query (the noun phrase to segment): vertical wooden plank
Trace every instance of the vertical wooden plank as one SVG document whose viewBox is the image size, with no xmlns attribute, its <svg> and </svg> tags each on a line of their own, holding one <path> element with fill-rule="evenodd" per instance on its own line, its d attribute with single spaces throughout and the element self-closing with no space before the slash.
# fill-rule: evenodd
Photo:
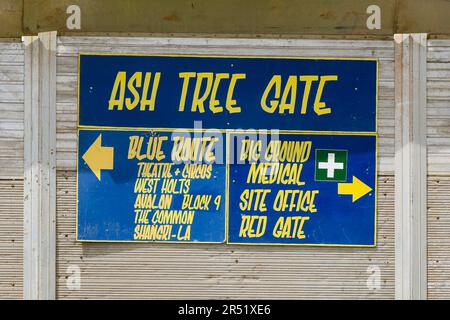
<svg viewBox="0 0 450 320">
<path fill-rule="evenodd" d="M 37 77 L 38 71 L 38 61 L 36 51 L 38 47 L 37 37 L 33 36 L 23 37 L 25 49 L 25 81 L 24 86 L 25 90 L 24 99 L 24 240 L 23 251 L 24 255 L 23 260 L 23 294 L 25 299 L 31 299 L 37 295 L 32 292 L 33 288 L 37 288 L 37 266 L 33 262 L 37 260 L 37 252 L 36 247 L 37 241 L 36 237 L 37 233 L 31 231 L 36 226 L 34 209 L 38 203 L 36 192 L 33 192 L 35 184 L 33 177 L 33 140 L 31 120 L 35 114 L 33 114 L 33 110 L 37 109 L 37 100 L 36 89 L 38 85 Z"/>
<path fill-rule="evenodd" d="M 55 252 L 56 230 L 56 158 L 55 154 L 56 144 L 56 32 L 39 33 L 38 37 L 24 37 L 25 51 L 25 87 L 24 138 L 24 293 L 24 299 L 55 299 Z"/>
<path fill-rule="evenodd" d="M 23 134 L 24 82 L 24 52 L 22 43 L 18 43 L 15 39 L 0 39 L 0 179 L 23 179 Z"/>
<path fill-rule="evenodd" d="M 427 268 L 428 278 L 428 299 L 450 299 L 450 283 L 449 279 L 450 261 L 450 182 L 450 127 L 450 40 L 440 40 L 429 40 L 427 44 L 427 132 L 428 180 L 427 199 L 428 215 L 427 219 L 428 223 L 428 264 Z"/>
<path fill-rule="evenodd" d="M 396 299 L 427 299 L 427 275 L 426 194 L 426 179 L 427 175 L 426 156 L 426 34 L 396 34 L 394 38 L 395 42 L 395 183 L 395 196 L 396 234 L 395 253 Z"/>
</svg>

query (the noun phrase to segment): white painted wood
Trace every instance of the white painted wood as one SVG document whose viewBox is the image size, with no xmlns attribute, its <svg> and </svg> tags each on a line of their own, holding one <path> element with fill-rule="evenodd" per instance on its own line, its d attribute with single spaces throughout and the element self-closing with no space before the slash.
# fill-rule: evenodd
<svg viewBox="0 0 450 320">
<path fill-rule="evenodd" d="M 450 175 L 450 76 L 450 40 L 429 40 L 427 48 L 427 145 L 428 171 L 430 175 Z"/>
<path fill-rule="evenodd" d="M 426 138 L 426 72 L 427 34 L 396 34 L 394 38 L 395 42 L 395 105 L 396 109 L 395 120 L 395 240 L 395 276 L 396 280 L 395 295 L 397 299 L 427 299 L 427 236 L 426 213 L 427 193 Z"/>
<path fill-rule="evenodd" d="M 24 49 L 20 39 L 0 39 L 0 299 L 21 299 L 23 295 L 22 277 L 23 255 L 22 251 L 23 231 L 23 133 L 24 102 L 23 98 L 24 84 Z"/>
<path fill-rule="evenodd" d="M 428 245 L 428 263 L 427 267 L 428 299 L 450 299 L 450 283 L 449 279 L 450 261 L 450 154 L 450 40 L 429 40 L 427 48 L 427 133 L 428 179 L 428 215 L 427 219 Z"/>
<path fill-rule="evenodd" d="M 0 179 L 23 179 L 23 120 L 24 100 L 23 96 L 24 88 L 24 53 L 23 44 L 19 42 L 4 42 L 3 39 L 0 43 Z"/>
<path fill-rule="evenodd" d="M 25 53 L 25 104 L 24 161 L 24 299 L 55 299 L 55 293 L 56 203 L 56 32 L 39 33 L 38 37 L 24 37 Z"/>
</svg>

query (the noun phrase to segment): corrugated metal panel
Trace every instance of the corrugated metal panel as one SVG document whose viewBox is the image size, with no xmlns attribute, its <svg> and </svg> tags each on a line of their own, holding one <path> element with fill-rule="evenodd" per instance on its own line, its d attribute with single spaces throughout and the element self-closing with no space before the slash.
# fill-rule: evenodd
<svg viewBox="0 0 450 320">
<path fill-rule="evenodd" d="M 428 272 L 428 299 L 450 299 L 450 206 L 450 176 L 430 176 L 428 179 Z"/>
<path fill-rule="evenodd" d="M 24 98 L 24 50 L 22 44 L 14 40 L 7 42 L 0 42 L 0 299 L 22 299 L 22 271 L 23 261 L 22 241 L 23 233 L 23 124 Z"/>
<path fill-rule="evenodd" d="M 379 177 L 379 223 L 378 247 L 369 249 L 265 246 L 196 245 L 117 243 L 77 243 L 75 231 L 76 227 L 76 175 L 74 171 L 59 171 L 57 178 L 57 293 L 58 299 L 71 298 L 94 298 L 98 299 L 117 298 L 180 298 L 313 298 L 394 299 L 394 177 L 384 176 Z M 381 275 L 381 288 L 374 291 L 369 289 L 366 284 L 369 276 L 368 266 L 380 267 Z M 78 266 L 81 271 L 81 290 L 69 290 L 67 282 L 71 283 L 70 266 Z"/>
<path fill-rule="evenodd" d="M 449 207 L 450 191 L 450 63 L 450 40 L 428 40 L 427 66 L 427 141 L 429 174 L 428 185 L 428 299 L 450 299 L 450 211 Z"/>
<path fill-rule="evenodd" d="M 392 41 L 364 41 L 221 39 L 190 39 L 79 37 L 59 37 L 57 47 L 57 201 L 57 298 L 309 298 L 394 298 L 394 190 L 393 173 L 394 143 L 394 49 Z M 343 57 L 379 57 L 379 154 L 380 170 L 385 176 L 380 177 L 379 194 L 378 247 L 373 249 L 321 248 L 266 246 L 257 247 L 214 245 L 100 244 L 83 244 L 75 242 L 76 214 L 76 183 L 75 175 L 76 155 L 77 85 L 77 52 L 160 53 L 186 53 L 246 55 L 307 56 Z M 381 272 L 381 288 L 373 291 L 368 288 L 366 283 L 370 274 L 369 266 L 379 267 Z M 69 266 L 81 267 L 81 290 L 70 290 L 66 284 L 71 281 Z"/>
<path fill-rule="evenodd" d="M 22 43 L 12 42 L 1 42 L 0 45 L 0 178 L 23 178 L 23 133 L 24 87 L 24 51 Z"/>
<path fill-rule="evenodd" d="M 79 52 L 105 52 L 155 54 L 172 53 L 239 55 L 307 56 L 338 57 L 373 57 L 379 59 L 379 99 L 378 103 L 379 135 L 379 171 L 384 174 L 393 174 L 394 152 L 394 49 L 393 41 L 313 40 L 281 40 L 259 39 L 206 39 L 168 38 L 84 37 L 59 37 L 57 45 L 57 168 L 65 170 L 74 170 L 76 166 L 75 151 L 76 147 L 77 95 L 77 56 Z"/>
<path fill-rule="evenodd" d="M 22 278 L 23 256 L 22 250 L 23 238 L 23 180 L 6 180 L 0 179 L 0 299 L 22 299 Z"/>
<path fill-rule="evenodd" d="M 427 141 L 428 163 L 429 174 L 450 174 L 450 78 L 450 40 L 428 40 L 427 65 Z"/>
</svg>

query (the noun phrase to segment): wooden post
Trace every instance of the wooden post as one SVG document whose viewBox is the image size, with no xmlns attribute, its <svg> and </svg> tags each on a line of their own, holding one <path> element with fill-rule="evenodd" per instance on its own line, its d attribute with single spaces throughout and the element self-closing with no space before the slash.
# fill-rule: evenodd
<svg viewBox="0 0 450 320">
<path fill-rule="evenodd" d="M 395 280 L 395 293 L 396 299 L 427 299 L 427 238 L 426 213 L 427 191 L 426 136 L 426 76 L 427 34 L 396 34 L 394 38 L 395 42 Z"/>
<path fill-rule="evenodd" d="M 25 101 L 24 124 L 24 271 L 24 299 L 55 299 L 55 270 L 56 232 L 56 32 L 45 32 L 35 36 L 28 36 L 23 38 L 25 49 Z"/>
</svg>

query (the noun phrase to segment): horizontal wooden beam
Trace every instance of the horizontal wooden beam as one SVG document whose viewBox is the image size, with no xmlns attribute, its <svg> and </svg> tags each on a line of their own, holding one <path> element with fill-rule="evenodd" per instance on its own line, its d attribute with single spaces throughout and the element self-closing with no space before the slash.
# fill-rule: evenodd
<svg viewBox="0 0 450 320">
<path fill-rule="evenodd" d="M 113 34 L 130 35 L 137 34 L 178 35 L 243 36 L 296 37 L 311 36 L 365 38 L 390 38 L 396 33 L 426 33 L 430 36 L 450 37 L 450 20 L 447 15 L 450 10 L 450 1 L 444 0 L 339 0 L 245 0 L 182 0 L 160 1 L 136 0 L 58 0 L 0 0 L 0 37 L 19 37 L 23 35 L 34 35 L 40 32 L 56 30 L 60 35 L 104 35 Z M 371 29 L 367 28 L 367 7 L 376 4 L 381 10 L 381 29 Z M 70 30 L 66 23 L 69 16 L 66 9 L 71 5 L 78 5 L 81 11 L 81 29 Z"/>
</svg>

